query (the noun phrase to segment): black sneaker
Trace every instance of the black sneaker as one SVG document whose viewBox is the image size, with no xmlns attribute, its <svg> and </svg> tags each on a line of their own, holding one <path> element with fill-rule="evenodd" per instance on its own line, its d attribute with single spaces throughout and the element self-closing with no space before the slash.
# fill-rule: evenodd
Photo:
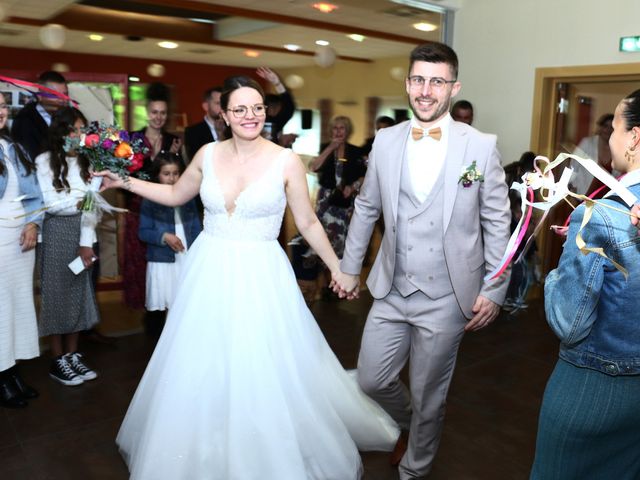
<svg viewBox="0 0 640 480">
<path fill-rule="evenodd" d="M 77 373 L 80 378 L 85 381 L 92 380 L 97 378 L 97 373 L 82 362 L 82 354 L 75 352 L 73 353 L 69 353 L 64 356 L 66 360 L 75 373 Z"/>
<path fill-rule="evenodd" d="M 71 386 L 76 386 L 82 384 L 84 381 L 71 367 L 64 355 L 53 360 L 50 371 L 49 376 L 53 379 L 64 385 Z"/>
</svg>

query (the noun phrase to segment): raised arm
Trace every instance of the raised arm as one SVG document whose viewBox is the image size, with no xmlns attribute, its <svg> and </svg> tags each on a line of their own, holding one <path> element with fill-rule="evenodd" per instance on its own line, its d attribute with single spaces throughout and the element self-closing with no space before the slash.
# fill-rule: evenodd
<svg viewBox="0 0 640 480">
<path fill-rule="evenodd" d="M 104 171 L 95 173 L 96 176 L 102 176 L 104 180 L 100 191 L 112 188 L 121 188 L 160 204 L 173 207 L 182 205 L 193 198 L 198 194 L 202 180 L 202 167 L 206 149 L 200 149 L 184 173 L 174 185 L 166 185 L 145 181 L 132 177 L 122 178 L 116 174 L 108 171 Z"/>
</svg>

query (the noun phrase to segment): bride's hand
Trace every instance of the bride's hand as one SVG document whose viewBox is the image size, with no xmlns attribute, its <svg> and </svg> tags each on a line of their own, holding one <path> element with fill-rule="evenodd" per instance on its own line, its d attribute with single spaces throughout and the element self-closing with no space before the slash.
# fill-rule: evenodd
<svg viewBox="0 0 640 480">
<path fill-rule="evenodd" d="M 113 188 L 124 188 L 124 179 L 117 174 L 107 170 L 104 170 L 99 172 L 95 172 L 91 175 L 98 177 L 102 177 L 103 179 L 100 189 L 100 192 Z"/>
</svg>

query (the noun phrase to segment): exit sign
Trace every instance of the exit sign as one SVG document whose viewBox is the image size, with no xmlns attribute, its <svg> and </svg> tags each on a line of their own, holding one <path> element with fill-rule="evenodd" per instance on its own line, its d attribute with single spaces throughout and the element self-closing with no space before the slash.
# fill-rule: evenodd
<svg viewBox="0 0 640 480">
<path fill-rule="evenodd" d="M 640 36 L 631 36 L 627 37 L 620 37 L 619 51 L 624 52 L 636 52 L 640 51 Z"/>
</svg>

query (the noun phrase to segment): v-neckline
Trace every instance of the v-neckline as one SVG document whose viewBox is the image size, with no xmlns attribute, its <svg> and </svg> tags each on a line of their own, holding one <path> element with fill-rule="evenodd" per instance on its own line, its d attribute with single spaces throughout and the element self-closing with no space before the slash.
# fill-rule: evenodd
<svg viewBox="0 0 640 480">
<path fill-rule="evenodd" d="M 263 180 L 269 174 L 271 170 L 278 161 L 278 157 L 283 153 L 281 151 L 272 162 L 259 177 L 249 183 L 242 189 L 240 191 L 231 204 L 235 207 L 231 212 L 227 209 L 227 204 L 223 189 L 214 164 L 215 156 L 211 156 L 210 160 L 210 164 L 212 172 L 212 176 L 216 184 L 222 204 L 228 219 L 233 218 L 238 208 L 238 202 L 241 198 L 249 189 Z"/>
</svg>

